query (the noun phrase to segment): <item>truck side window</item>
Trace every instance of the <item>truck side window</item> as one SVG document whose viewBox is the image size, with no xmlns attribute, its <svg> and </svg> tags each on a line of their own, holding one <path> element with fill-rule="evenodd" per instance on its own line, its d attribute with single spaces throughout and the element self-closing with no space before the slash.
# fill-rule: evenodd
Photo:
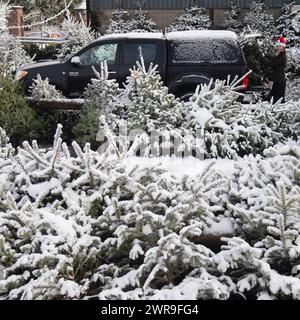
<svg viewBox="0 0 300 320">
<path fill-rule="evenodd" d="M 150 64 L 150 63 L 155 61 L 156 60 L 157 50 L 157 45 L 154 43 L 125 43 L 124 48 L 124 52 L 123 63 L 126 65 L 135 65 L 135 64 L 139 59 L 139 48 L 141 48 L 143 57 L 146 64 Z"/>
<path fill-rule="evenodd" d="M 241 57 L 239 48 L 236 42 L 228 40 L 208 40 L 204 39 L 200 41 L 180 41 L 171 43 L 172 55 L 172 62 L 176 64 L 177 63 L 205 63 L 211 63 L 218 64 L 216 63 L 227 64 L 237 64 L 242 57 Z"/>
<path fill-rule="evenodd" d="M 118 45 L 113 43 L 111 43 L 107 44 L 97 45 L 89 49 L 82 54 L 80 56 L 80 60 L 82 65 L 98 65 L 103 61 L 107 61 L 108 66 L 109 65 L 114 65 L 116 62 L 116 58 Z"/>
</svg>

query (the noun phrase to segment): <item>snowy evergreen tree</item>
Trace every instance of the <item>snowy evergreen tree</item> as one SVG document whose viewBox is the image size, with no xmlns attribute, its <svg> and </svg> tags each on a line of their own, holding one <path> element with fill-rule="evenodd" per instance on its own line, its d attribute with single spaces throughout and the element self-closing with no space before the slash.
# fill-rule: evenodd
<svg viewBox="0 0 300 320">
<path fill-rule="evenodd" d="M 9 11 L 9 7 L 8 3 L 0 2 L 0 57 L 1 73 L 4 74 L 4 72 L 7 76 L 11 76 L 11 72 L 15 71 L 18 67 L 24 64 L 33 62 L 32 60 L 27 54 L 19 40 L 8 33 L 7 26 L 7 16 Z"/>
<path fill-rule="evenodd" d="M 63 98 L 63 96 L 61 92 L 56 89 L 54 85 L 49 84 L 49 79 L 47 78 L 43 80 L 39 74 L 38 75 L 36 79 L 35 79 L 30 89 L 31 91 L 31 97 L 37 100 L 43 100 L 43 99 L 47 100 L 59 99 Z"/>
<path fill-rule="evenodd" d="M 151 64 L 147 71 L 141 51 L 140 56 L 140 61 L 137 62 L 137 66 L 131 71 L 131 75 L 127 81 L 126 93 L 131 101 L 128 106 L 128 121 L 130 129 L 141 129 L 151 133 L 152 130 L 164 128 L 165 129 L 173 129 L 180 125 L 181 117 L 180 103 L 173 95 L 168 93 L 168 88 L 163 85 L 160 75 L 156 73 L 157 67 Z"/>
<path fill-rule="evenodd" d="M 212 24 L 208 15 L 205 9 L 197 7 L 193 6 L 195 7 L 187 8 L 184 13 L 176 18 L 174 22 L 170 25 L 168 29 L 170 32 L 173 31 L 199 30 L 204 30 L 210 28 Z"/>
<path fill-rule="evenodd" d="M 73 54 L 77 52 L 82 48 L 92 42 L 95 38 L 95 34 L 90 27 L 85 25 L 84 21 L 79 22 L 71 15 L 68 10 L 67 15 L 62 24 L 61 30 L 61 34 L 62 34 L 64 38 L 64 42 L 58 52 L 58 59 L 66 59 Z"/>
<path fill-rule="evenodd" d="M 137 0 L 136 3 L 137 9 L 134 13 L 132 19 L 128 12 L 122 8 L 121 9 L 121 4 L 116 4 L 118 5 L 118 9 L 114 11 L 110 20 L 110 24 L 107 31 L 108 34 L 117 33 L 140 32 L 156 32 L 156 25 L 152 19 L 147 17 L 147 11 L 143 10 L 143 5 L 144 7 L 145 0 Z"/>
<path fill-rule="evenodd" d="M 95 145 L 96 139 L 99 129 L 99 117 L 104 116 L 112 131 L 115 131 L 118 127 L 118 123 L 124 116 L 123 107 L 120 96 L 122 92 L 116 80 L 109 80 L 108 68 L 106 62 L 101 64 L 101 70 L 99 74 L 94 68 L 96 78 L 92 79 L 92 83 L 88 85 L 84 93 L 85 102 L 82 108 L 79 121 L 72 130 L 79 143 L 84 144 L 88 141 L 91 145 Z"/>
<path fill-rule="evenodd" d="M 133 17 L 129 22 L 129 27 L 131 32 L 153 32 L 157 31 L 155 22 L 150 18 L 147 17 L 147 12 L 141 9 L 136 10 Z"/>
<path fill-rule="evenodd" d="M 238 19 L 240 15 L 240 9 L 237 5 L 237 2 L 231 0 L 230 3 L 230 8 L 225 13 L 225 25 L 226 29 L 231 30 L 238 33 L 241 29 L 242 25 L 242 21 L 238 21 Z"/>
<path fill-rule="evenodd" d="M 129 15 L 127 11 L 123 9 L 117 9 L 112 13 L 112 17 L 110 19 L 110 23 L 106 32 L 106 33 L 110 34 L 117 33 L 126 33 L 131 31 L 131 27 L 129 17 Z"/>
<path fill-rule="evenodd" d="M 277 35 L 281 35 L 282 36 L 286 39 L 288 44 L 295 44 L 295 40 L 297 42 L 296 32 L 293 26 L 293 21 L 297 15 L 299 10 L 298 11 L 294 9 L 295 2 L 288 0 L 286 0 L 283 5 L 281 9 L 281 14 L 276 21 L 276 25 Z"/>
<path fill-rule="evenodd" d="M 262 154 L 265 149 L 280 141 L 286 140 L 282 132 L 278 133 L 279 129 L 281 125 L 269 102 L 260 102 L 256 105 L 246 106 L 237 101 L 239 94 L 237 91 L 241 86 L 242 79 L 236 78 L 232 80 L 222 81 L 217 80 L 212 88 L 213 83 L 206 85 L 199 86 L 194 95 L 186 105 L 184 113 L 185 114 L 184 125 L 187 129 L 192 131 L 194 136 L 200 133 L 205 142 L 205 153 L 206 157 L 224 157 L 233 158 L 247 154 Z"/>
<path fill-rule="evenodd" d="M 9 10 L 9 7 L 8 3 L 2 2 L 1 0 L 0 5 L 0 34 L 5 31 L 7 31 L 7 18 Z"/>
<path fill-rule="evenodd" d="M 0 193 L 0 264 L 4 269 L 3 278 L 0 282 L 0 296 L 5 299 L 132 299 L 216 299 L 225 300 L 235 297 L 265 299 L 300 299 L 299 260 L 300 223 L 299 219 L 300 151 L 298 144 L 291 142 L 271 148 L 265 152 L 265 158 L 252 156 L 238 159 L 235 163 L 233 176 L 229 178 L 218 172 L 212 163 L 198 176 L 177 178 L 168 174 L 164 168 L 159 166 L 132 166 L 130 170 L 125 164 L 132 158 L 127 158 L 131 151 L 123 155 L 114 151 L 113 142 L 104 154 L 92 152 L 88 143 L 83 150 L 74 141 L 72 154 L 61 138 L 60 124 L 54 138 L 53 148 L 47 149 L 40 148 L 35 140 L 32 145 L 25 141 L 14 156 L 4 131 L 0 130 L 0 178 L 2 182 Z M 212 233 L 215 224 L 223 224 L 225 215 L 231 224 L 232 237 L 222 238 L 223 245 L 216 253 L 203 243 L 207 230 Z"/>
<path fill-rule="evenodd" d="M 263 36 L 272 40 L 275 40 L 277 36 L 276 31 L 275 25 L 275 21 L 273 15 L 267 13 L 267 9 L 265 6 L 264 1 L 260 0 L 256 1 L 252 1 L 250 5 L 250 9 L 248 13 L 246 14 L 244 22 L 245 26 L 246 26 L 250 27 L 252 31 L 256 32 L 260 32 Z"/>
<path fill-rule="evenodd" d="M 32 63 L 33 60 L 27 54 L 21 42 L 16 38 L 12 36 L 7 33 L 3 33 L 5 34 L 0 34 L 0 63 L 6 68 L 8 72 L 12 72 L 14 71 L 19 67 L 25 64 Z"/>
</svg>

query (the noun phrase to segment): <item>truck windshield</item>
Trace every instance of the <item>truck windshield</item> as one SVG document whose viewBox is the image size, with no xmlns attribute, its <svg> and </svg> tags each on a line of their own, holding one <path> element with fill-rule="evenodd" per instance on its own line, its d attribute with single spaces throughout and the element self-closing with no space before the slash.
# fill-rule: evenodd
<svg viewBox="0 0 300 320">
<path fill-rule="evenodd" d="M 207 64 L 238 64 L 241 60 L 241 51 L 236 42 L 231 40 L 221 40 L 201 39 L 200 41 L 190 40 L 182 40 L 171 43 L 172 62 L 176 64 L 184 63 Z"/>
</svg>

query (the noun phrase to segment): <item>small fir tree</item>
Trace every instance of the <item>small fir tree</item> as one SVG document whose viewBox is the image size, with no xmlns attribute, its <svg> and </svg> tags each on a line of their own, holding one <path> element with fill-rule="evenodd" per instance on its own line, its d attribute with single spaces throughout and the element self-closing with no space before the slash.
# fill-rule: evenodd
<svg viewBox="0 0 300 320">
<path fill-rule="evenodd" d="M 110 34 L 117 33 L 125 33 L 130 32 L 131 28 L 130 22 L 129 19 L 129 15 L 127 11 L 123 9 L 117 9 L 112 13 L 112 17 L 110 19 L 110 23 L 106 32 L 106 33 Z"/>
<path fill-rule="evenodd" d="M 280 35 L 286 38 L 288 44 L 296 44 L 297 42 L 297 37 L 296 32 L 293 26 L 293 22 L 298 13 L 299 10 L 295 10 L 294 7 L 295 3 L 293 1 L 285 0 L 283 5 L 281 8 L 281 14 L 276 21 L 276 27 L 277 35 Z"/>
<path fill-rule="evenodd" d="M 178 31 L 199 30 L 205 30 L 210 28 L 212 24 L 208 15 L 205 9 L 197 7 L 190 7 L 192 8 L 187 8 L 183 14 L 177 17 L 173 23 L 169 26 L 169 31 Z"/>
<path fill-rule="evenodd" d="M 122 92 L 116 80 L 109 80 L 108 68 L 106 62 L 101 64 L 101 70 L 99 74 L 94 68 L 96 78 L 92 79 L 92 83 L 87 86 L 84 95 L 85 100 L 79 120 L 72 130 L 79 143 L 84 144 L 88 142 L 93 146 L 95 145 L 97 136 L 99 129 L 99 117 L 104 116 L 111 129 L 114 131 L 118 128 L 118 121 L 120 121 L 123 115 L 123 107 L 120 98 Z"/>
<path fill-rule="evenodd" d="M 43 80 L 39 74 L 38 75 L 36 79 L 35 79 L 30 89 L 31 93 L 31 97 L 37 100 L 50 100 L 61 99 L 64 97 L 62 93 L 56 89 L 54 85 L 49 84 L 49 79 L 47 78 Z"/>
<path fill-rule="evenodd" d="M 240 9 L 237 5 L 236 1 L 233 1 L 231 0 L 230 4 L 230 8 L 225 13 L 225 28 L 231 30 L 235 32 L 239 32 L 241 30 L 242 26 L 242 24 L 238 19 L 240 15 Z"/>
<path fill-rule="evenodd" d="M 250 27 L 252 31 L 256 32 L 260 32 L 264 37 L 274 40 L 276 39 L 277 35 L 276 33 L 275 22 L 273 15 L 269 14 L 263 1 L 259 0 L 257 1 L 252 1 L 250 5 L 250 9 L 248 13 L 246 15 L 244 22 L 245 26 L 246 26 Z"/>
<path fill-rule="evenodd" d="M 127 81 L 127 94 L 131 100 L 128 106 L 128 120 L 130 129 L 141 129 L 150 132 L 153 130 L 163 128 L 168 129 L 175 128 L 181 123 L 181 116 L 180 103 L 173 95 L 168 93 L 168 88 L 163 85 L 160 75 L 156 72 L 157 66 L 150 65 L 149 69 L 147 70 L 142 56 L 142 52 L 140 52 L 140 61 L 137 62 L 137 67 L 131 70 L 131 74 Z"/>
<path fill-rule="evenodd" d="M 73 54 L 77 52 L 82 48 L 92 42 L 95 38 L 95 34 L 88 25 L 87 27 L 83 20 L 79 22 L 71 15 L 68 10 L 67 15 L 62 24 L 61 33 L 64 37 L 64 41 L 61 47 L 58 52 L 58 59 L 66 59 Z"/>
</svg>

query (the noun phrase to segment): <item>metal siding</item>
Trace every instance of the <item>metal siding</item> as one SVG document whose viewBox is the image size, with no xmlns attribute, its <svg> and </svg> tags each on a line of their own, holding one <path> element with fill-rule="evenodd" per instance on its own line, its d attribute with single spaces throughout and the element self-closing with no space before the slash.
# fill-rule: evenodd
<svg viewBox="0 0 300 320">
<path fill-rule="evenodd" d="M 144 7 L 146 9 L 158 9 L 181 10 L 187 8 L 190 4 L 190 0 L 146 0 Z M 195 2 L 198 6 L 206 8 L 216 8 L 223 9 L 228 8 L 230 4 L 230 0 L 196 0 Z M 90 0 L 90 7 L 92 11 L 100 9 L 116 9 L 116 4 L 114 0 Z M 265 0 L 265 4 L 271 8 L 277 8 L 282 7 L 284 0 Z M 136 9 L 136 0 L 123 0 L 123 7 L 126 9 Z M 250 0 L 237 0 L 239 7 L 244 8 L 249 8 L 252 1 Z M 300 0 L 293 0 L 296 4 L 300 5 Z"/>
</svg>

